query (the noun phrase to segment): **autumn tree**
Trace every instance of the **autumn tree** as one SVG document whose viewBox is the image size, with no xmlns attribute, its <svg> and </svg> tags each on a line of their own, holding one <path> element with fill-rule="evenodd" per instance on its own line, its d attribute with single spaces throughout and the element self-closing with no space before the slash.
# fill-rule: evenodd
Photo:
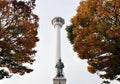
<svg viewBox="0 0 120 84">
<path fill-rule="evenodd" d="M 104 81 L 100 84 L 110 84 L 110 82 L 108 81 Z"/>
<path fill-rule="evenodd" d="M 82 59 L 86 59 L 88 63 L 88 71 L 92 73 L 97 73 L 100 77 L 101 78 L 120 81 L 120 0 L 85 0 L 87 1 L 82 1 L 78 7 L 76 15 L 71 19 L 71 25 L 67 26 L 66 31 L 67 29 L 68 38 L 73 46 L 74 51 L 77 52 L 77 53 L 81 60 Z"/>
<path fill-rule="evenodd" d="M 17 74 L 24 75 L 25 73 L 29 73 L 34 70 L 32 69 L 31 69 L 24 65 L 27 63 L 28 64 L 32 64 L 35 60 L 34 58 L 36 51 L 34 48 L 38 39 L 37 35 L 38 23 L 38 16 L 33 13 L 32 11 L 35 7 L 35 0 L 31 0 L 27 1 L 23 0 L 0 0 L 0 79 L 7 78 L 11 77 L 12 74 Z"/>
</svg>

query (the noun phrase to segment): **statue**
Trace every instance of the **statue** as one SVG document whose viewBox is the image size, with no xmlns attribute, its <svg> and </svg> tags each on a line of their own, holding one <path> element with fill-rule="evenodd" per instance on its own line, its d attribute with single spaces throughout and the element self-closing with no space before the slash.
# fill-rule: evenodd
<svg viewBox="0 0 120 84">
<path fill-rule="evenodd" d="M 63 77 L 63 71 L 64 65 L 61 61 L 61 60 L 60 58 L 57 64 L 56 63 L 57 73 L 57 77 Z"/>
</svg>

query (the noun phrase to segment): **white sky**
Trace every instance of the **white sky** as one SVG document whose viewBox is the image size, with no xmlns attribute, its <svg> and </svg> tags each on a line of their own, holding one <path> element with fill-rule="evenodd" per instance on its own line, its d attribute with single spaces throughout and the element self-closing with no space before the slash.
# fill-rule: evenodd
<svg viewBox="0 0 120 84">
<path fill-rule="evenodd" d="M 94 74 L 90 74 L 87 70 L 87 64 L 85 60 L 84 61 L 79 59 L 77 56 L 77 54 L 73 51 L 72 47 L 67 38 L 67 33 L 66 35 L 65 27 L 70 24 L 70 18 L 74 16 L 76 12 L 77 7 L 79 4 L 80 0 L 36 0 L 36 8 L 34 12 L 40 17 L 39 28 L 39 35 L 40 40 L 37 44 L 36 50 L 38 51 L 35 58 L 36 60 L 32 66 L 31 66 L 34 70 L 32 73 L 24 75 L 25 76 L 13 75 L 13 77 L 9 79 L 4 79 L 0 81 L 0 84 L 53 84 L 53 79 L 55 76 L 55 36 L 55 30 L 51 24 L 51 21 L 54 17 L 59 16 L 64 18 L 65 20 L 65 24 L 61 30 L 61 54 L 62 60 L 64 63 L 65 67 L 64 69 L 65 77 L 67 80 L 67 84 L 99 84 L 101 83 L 101 79 L 96 75 Z M 110 84 L 118 84 L 118 82 L 113 82 Z"/>
</svg>

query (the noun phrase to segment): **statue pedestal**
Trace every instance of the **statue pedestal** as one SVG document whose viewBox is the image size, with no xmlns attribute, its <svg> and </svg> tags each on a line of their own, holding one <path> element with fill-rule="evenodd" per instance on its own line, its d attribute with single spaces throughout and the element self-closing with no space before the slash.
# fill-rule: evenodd
<svg viewBox="0 0 120 84">
<path fill-rule="evenodd" d="M 53 83 L 56 84 L 66 84 L 66 78 L 62 77 L 56 77 L 53 79 Z"/>
</svg>

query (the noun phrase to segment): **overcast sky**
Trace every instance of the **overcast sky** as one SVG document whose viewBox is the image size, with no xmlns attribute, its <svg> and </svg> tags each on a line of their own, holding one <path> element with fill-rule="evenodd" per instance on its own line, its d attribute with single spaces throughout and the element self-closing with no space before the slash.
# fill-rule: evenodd
<svg viewBox="0 0 120 84">
<path fill-rule="evenodd" d="M 55 17 L 59 16 L 65 19 L 65 24 L 64 24 L 62 29 L 61 30 L 61 56 L 65 66 L 64 70 L 65 78 L 67 79 L 67 83 L 65 84 L 100 84 L 102 80 L 96 75 L 94 74 L 89 73 L 87 70 L 87 64 L 85 60 L 80 60 L 77 56 L 77 54 L 73 51 L 72 47 L 67 38 L 67 33 L 66 35 L 65 27 L 70 24 L 70 18 L 74 16 L 76 13 L 77 6 L 79 5 L 80 0 L 36 0 L 36 9 L 33 11 L 40 17 L 39 26 L 39 35 L 40 40 L 37 44 L 36 48 L 38 52 L 37 53 L 35 58 L 36 60 L 32 66 L 30 67 L 34 69 L 34 70 L 32 73 L 24 75 L 25 76 L 13 75 L 13 77 L 9 79 L 5 79 L 0 81 L 0 84 L 53 84 L 53 79 L 55 76 L 55 30 L 52 25 L 51 22 L 51 20 Z M 114 81 L 110 84 L 119 84 L 119 83 Z"/>
</svg>

